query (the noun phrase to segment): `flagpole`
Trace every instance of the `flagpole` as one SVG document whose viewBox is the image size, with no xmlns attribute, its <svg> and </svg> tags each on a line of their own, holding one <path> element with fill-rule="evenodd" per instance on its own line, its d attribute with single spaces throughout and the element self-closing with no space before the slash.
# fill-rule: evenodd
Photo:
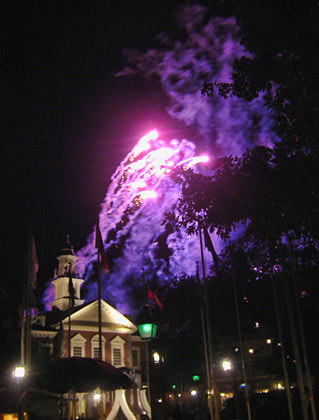
<svg viewBox="0 0 319 420">
<path fill-rule="evenodd" d="M 300 400 L 303 420 L 307 420 L 309 419 L 307 403 L 307 397 L 305 389 L 304 377 L 303 372 L 301 361 L 300 351 L 295 322 L 295 316 L 293 311 L 290 288 L 288 282 L 287 274 L 283 274 L 283 279 L 286 301 L 287 311 L 290 330 L 291 337 L 296 369 L 297 380 L 299 391 Z M 281 260 L 283 257 L 281 255 Z"/>
<path fill-rule="evenodd" d="M 98 308 L 98 325 L 99 347 L 99 355 L 102 360 L 102 310 L 101 287 L 101 271 L 102 269 L 104 274 L 108 274 L 110 272 L 105 251 L 103 242 L 102 237 L 99 226 L 99 218 L 97 221 L 96 227 L 95 246 L 98 250 L 97 269 L 97 274 Z"/>
<path fill-rule="evenodd" d="M 98 326 L 99 346 L 99 356 L 102 361 L 102 317 L 101 298 L 101 288 L 100 269 L 100 264 L 99 264 L 97 276 L 98 294 Z"/>
<path fill-rule="evenodd" d="M 204 306 L 203 297 L 202 286 L 200 281 L 199 272 L 199 268 L 198 261 L 196 261 L 196 274 L 199 291 L 200 301 L 200 312 L 201 318 L 202 332 L 204 351 L 206 370 L 207 386 L 207 390 L 211 389 L 210 388 L 211 381 L 209 363 L 208 351 L 207 340 L 205 325 L 205 321 Z M 212 420 L 213 418 L 213 414 L 211 404 L 209 402 L 209 406 L 210 416 Z"/>
<path fill-rule="evenodd" d="M 28 279 L 28 270 L 29 248 L 29 231 L 28 229 L 27 243 L 25 256 L 24 267 L 24 272 L 23 291 L 22 312 L 21 335 L 21 365 L 25 367 L 26 363 L 26 321 L 27 301 Z"/>
<path fill-rule="evenodd" d="M 313 383 L 312 376 L 310 370 L 305 339 L 300 305 L 297 288 L 296 262 L 294 255 L 293 255 L 291 239 L 288 236 L 288 245 L 287 245 L 289 256 L 291 268 L 292 281 L 293 285 L 293 294 L 295 299 L 295 303 L 297 311 L 297 315 L 296 313 L 299 329 L 300 338 L 304 364 L 305 370 L 306 381 L 308 388 L 308 399 L 310 403 L 312 414 L 313 420 L 317 420 L 317 411 L 315 402 L 315 398 L 313 390 Z"/>
<path fill-rule="evenodd" d="M 200 245 L 202 268 L 203 280 L 204 302 L 204 310 L 206 325 L 206 330 L 208 349 L 209 364 L 211 384 L 209 384 L 213 389 L 213 397 L 215 412 L 215 419 L 220 420 L 219 406 L 217 386 L 214 369 L 213 362 L 212 338 L 211 333 L 211 317 L 210 308 L 207 289 L 207 282 L 205 264 L 203 248 L 202 228 L 200 220 L 198 220 L 199 235 L 200 241 Z M 213 415 L 212 411 L 211 404 L 209 404 L 211 419 L 213 419 Z"/>
<path fill-rule="evenodd" d="M 276 318 L 278 332 L 279 338 L 281 344 L 280 348 L 281 356 L 282 367 L 284 380 L 286 395 L 288 407 L 289 417 L 290 420 L 294 420 L 294 416 L 292 402 L 292 398 L 290 388 L 288 372 L 287 366 L 285 346 L 283 337 L 282 324 L 279 308 L 277 293 L 277 289 L 273 273 L 270 274 L 271 279 L 273 299 L 274 303 Z"/>
<path fill-rule="evenodd" d="M 71 264 L 69 264 L 69 273 L 68 271 L 69 278 L 69 282 L 68 286 L 69 292 L 69 307 L 68 326 L 68 356 L 71 357 L 71 308 L 73 308 L 74 304 L 74 289 L 72 277 Z"/>
<path fill-rule="evenodd" d="M 252 416 L 251 409 L 249 392 L 248 385 L 248 381 L 245 360 L 243 346 L 241 323 L 239 308 L 238 301 L 238 296 L 236 282 L 236 276 L 234 266 L 234 262 L 232 259 L 231 270 L 232 274 L 233 292 L 235 304 L 235 310 L 236 314 L 237 326 L 239 340 L 239 344 L 241 360 L 241 365 L 243 377 L 245 385 L 244 391 L 247 414 L 248 420 L 252 420 Z"/>
<path fill-rule="evenodd" d="M 28 257 L 27 268 L 26 291 L 26 295 L 25 300 L 26 304 L 25 309 L 26 313 L 25 328 L 24 334 L 25 332 L 24 342 L 25 340 L 24 357 L 24 364 L 27 371 L 31 368 L 31 307 L 31 288 L 32 266 L 33 263 L 32 258 L 32 231 L 29 227 L 28 238 Z"/>
</svg>

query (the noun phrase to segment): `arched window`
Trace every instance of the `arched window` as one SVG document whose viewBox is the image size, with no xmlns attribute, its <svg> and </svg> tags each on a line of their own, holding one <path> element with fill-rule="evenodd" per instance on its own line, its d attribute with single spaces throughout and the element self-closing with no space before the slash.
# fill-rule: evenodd
<svg viewBox="0 0 319 420">
<path fill-rule="evenodd" d="M 111 340 L 111 349 L 112 361 L 112 365 L 118 367 L 124 366 L 124 348 L 125 340 L 118 336 Z"/>
<path fill-rule="evenodd" d="M 85 350 L 85 344 L 86 340 L 80 333 L 77 334 L 71 338 L 71 355 L 74 357 L 86 357 Z"/>
<path fill-rule="evenodd" d="M 97 334 L 93 336 L 91 340 L 91 357 L 95 359 L 105 360 L 105 343 L 106 341 L 103 335 L 102 338 L 102 355 L 100 355 L 99 340 L 99 335 Z"/>
</svg>

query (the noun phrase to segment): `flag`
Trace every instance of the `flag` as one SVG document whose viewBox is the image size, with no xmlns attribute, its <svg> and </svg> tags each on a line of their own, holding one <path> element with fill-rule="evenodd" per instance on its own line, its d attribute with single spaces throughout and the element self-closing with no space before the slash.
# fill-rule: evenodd
<svg viewBox="0 0 319 420">
<path fill-rule="evenodd" d="M 155 303 L 159 308 L 161 312 L 163 308 L 163 305 L 159 299 L 157 295 L 154 291 L 149 288 L 147 294 L 148 294 L 148 298 L 154 300 Z"/>
<path fill-rule="evenodd" d="M 61 320 L 59 323 L 59 330 L 58 332 L 53 339 L 53 354 L 55 358 L 61 358 L 63 357 L 64 349 L 64 332 L 63 323 Z"/>
<path fill-rule="evenodd" d="M 35 289 L 37 279 L 37 275 L 39 268 L 38 258 L 37 255 L 35 241 L 33 236 L 31 233 L 31 246 L 30 265 L 30 285 L 31 283 L 33 289 Z"/>
<path fill-rule="evenodd" d="M 217 268 L 218 268 L 219 263 L 218 256 L 213 245 L 211 238 L 206 227 L 203 227 L 204 237 L 205 245 L 207 249 L 211 252 L 216 269 Z"/>
<path fill-rule="evenodd" d="M 75 301 L 75 291 L 72 276 L 71 272 L 69 272 L 69 280 L 68 287 L 70 302 L 73 308 Z"/>
<path fill-rule="evenodd" d="M 197 260 L 196 263 L 196 280 L 199 285 L 201 284 L 199 272 L 199 264 Z"/>
<path fill-rule="evenodd" d="M 97 250 L 98 248 L 98 261 L 101 267 L 104 274 L 108 274 L 110 272 L 107 259 L 101 234 L 99 226 L 99 221 L 97 221 L 96 227 L 95 246 Z"/>
</svg>

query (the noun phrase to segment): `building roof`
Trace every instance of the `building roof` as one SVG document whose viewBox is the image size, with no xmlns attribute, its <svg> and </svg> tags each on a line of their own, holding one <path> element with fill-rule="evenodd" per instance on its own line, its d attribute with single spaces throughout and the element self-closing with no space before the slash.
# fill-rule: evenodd
<svg viewBox="0 0 319 420">
<path fill-rule="evenodd" d="M 94 300 L 94 301 L 62 311 L 56 308 L 51 311 L 46 313 L 46 327 L 51 328 L 62 322 L 65 324 L 71 321 L 73 330 L 78 329 L 95 330 L 98 323 L 98 300 Z M 131 321 L 102 299 L 101 301 L 102 327 L 104 331 L 113 331 L 119 333 L 127 333 L 132 334 L 138 329 Z"/>
</svg>

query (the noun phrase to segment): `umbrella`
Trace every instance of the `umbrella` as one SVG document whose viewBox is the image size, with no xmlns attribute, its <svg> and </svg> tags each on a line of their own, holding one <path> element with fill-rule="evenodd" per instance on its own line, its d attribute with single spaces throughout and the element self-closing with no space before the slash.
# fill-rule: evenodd
<svg viewBox="0 0 319 420">
<path fill-rule="evenodd" d="M 134 386 L 134 382 L 124 373 L 119 369 L 106 362 L 96 359 L 76 357 L 69 357 L 48 361 L 39 367 L 34 369 L 30 377 L 30 385 L 34 387 L 61 394 L 69 392 L 90 392 L 94 390 L 98 387 L 103 391 L 117 389 L 121 388 L 126 389 Z"/>
</svg>

